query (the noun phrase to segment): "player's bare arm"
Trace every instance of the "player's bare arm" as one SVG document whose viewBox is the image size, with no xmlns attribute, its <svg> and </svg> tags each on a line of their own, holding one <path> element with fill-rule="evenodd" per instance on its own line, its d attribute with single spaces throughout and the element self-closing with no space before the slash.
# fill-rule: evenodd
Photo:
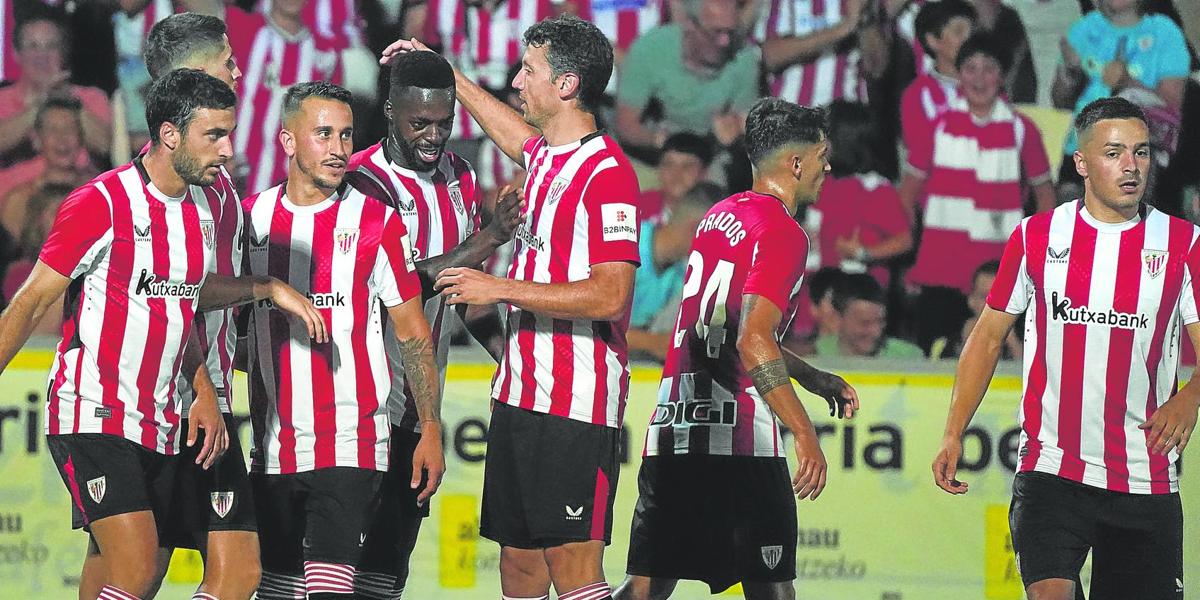
<svg viewBox="0 0 1200 600">
<path fill-rule="evenodd" d="M 0 373 L 4 370 L 12 359 L 27 341 L 38 323 L 48 310 L 65 292 L 71 280 L 57 272 L 39 260 L 22 286 L 13 297 L 8 307 L 0 316 Z"/>
<path fill-rule="evenodd" d="M 790 337 L 780 344 L 789 375 L 807 391 L 825 400 L 830 407 L 830 417 L 851 418 L 860 407 L 860 403 L 856 390 L 838 375 L 818 369 L 810 364 L 801 357 L 799 352 L 789 347 Z"/>
<path fill-rule="evenodd" d="M 416 490 L 421 484 L 422 474 L 426 475 L 427 483 L 418 496 L 418 503 L 423 504 L 434 494 L 440 485 L 445 469 L 445 464 L 441 439 L 441 431 L 439 375 L 434 356 L 434 346 L 429 325 L 422 310 L 423 303 L 416 297 L 387 310 L 396 335 L 408 385 L 411 390 L 421 426 L 421 438 L 414 451 L 411 487 Z"/>
<path fill-rule="evenodd" d="M 1185 386 L 1165 403 L 1143 424 L 1138 427 L 1149 432 L 1146 443 L 1148 448 L 1157 454 L 1165 455 L 1175 448 L 1181 455 L 1197 423 L 1197 414 L 1200 409 L 1200 379 L 1194 375 Z M 1200 347 L 1200 323 L 1192 323 L 1186 327 L 1187 333 L 1194 347 Z"/>
<path fill-rule="evenodd" d="M 540 283 L 499 278 L 472 269 L 460 268 L 447 269 L 439 275 L 435 288 L 448 297 L 448 304 L 484 304 L 507 303 L 527 311 L 559 319 L 578 320 L 611 321 L 620 319 L 627 310 L 632 294 L 636 265 L 625 262 L 610 262 L 592 265 L 590 277 L 584 280 L 562 283 Z"/>
<path fill-rule="evenodd" d="M 202 447 L 194 462 L 207 470 L 223 455 L 228 446 L 229 442 L 224 419 L 220 412 L 217 400 L 217 392 L 209 374 L 199 342 L 198 328 L 194 326 L 185 349 L 181 367 L 182 373 L 191 375 L 193 398 L 188 414 L 188 426 L 186 445 L 191 448 L 197 440 L 199 429 L 205 429 L 205 435 Z"/>
<path fill-rule="evenodd" d="M 255 277 L 233 277 L 210 273 L 200 291 L 199 302 L 199 310 L 204 311 L 222 310 L 253 302 L 269 300 L 279 309 L 289 313 L 304 321 L 311 339 L 319 343 L 326 343 L 329 339 L 323 318 L 309 300 L 287 284 L 275 278 L 263 276 Z"/>
<path fill-rule="evenodd" d="M 965 494 L 969 485 L 956 479 L 957 466 L 962 452 L 962 435 L 982 401 L 1000 358 L 1006 338 L 1018 318 L 1014 315 L 986 307 L 965 343 L 957 368 L 951 403 L 941 447 L 932 465 L 935 483 L 944 490 L 952 494 Z"/>
<path fill-rule="evenodd" d="M 477 267 L 485 261 L 502 245 L 512 239 L 513 233 L 523 218 L 522 213 L 523 202 L 515 187 L 505 186 L 495 204 L 495 212 L 488 224 L 446 253 L 416 262 L 415 267 L 422 283 L 423 290 L 430 297 L 436 294 L 434 286 L 439 274 L 446 269 L 454 267 Z"/>
<path fill-rule="evenodd" d="M 755 294 L 744 294 L 740 329 L 736 344 L 742 363 L 760 395 L 783 424 L 791 430 L 794 436 L 798 463 L 792 482 L 794 491 L 799 499 L 810 498 L 815 501 L 826 485 L 827 465 L 814 427 L 791 384 L 791 377 L 775 334 L 782 318 L 782 311 L 773 303 Z"/>
<path fill-rule="evenodd" d="M 502 152 L 518 164 L 524 166 L 523 147 L 526 140 L 537 135 L 538 131 L 526 122 L 523 117 L 505 103 L 477 84 L 456 68 L 455 73 L 456 96 L 484 130 L 488 137 L 494 141 Z M 406 40 L 402 39 L 394 42 L 382 52 L 380 63 L 387 66 L 393 57 L 405 52 L 424 51 L 432 51 L 416 38 Z"/>
</svg>

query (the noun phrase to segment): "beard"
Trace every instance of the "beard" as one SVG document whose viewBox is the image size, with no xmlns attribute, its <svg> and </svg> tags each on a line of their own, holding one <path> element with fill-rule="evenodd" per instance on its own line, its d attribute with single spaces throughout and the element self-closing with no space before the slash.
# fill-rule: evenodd
<svg viewBox="0 0 1200 600">
<path fill-rule="evenodd" d="M 217 175 L 208 175 L 208 168 L 215 165 L 202 164 L 200 160 L 189 153 L 183 144 L 172 154 L 172 167 L 186 184 L 198 186 L 210 186 L 216 181 Z"/>
<path fill-rule="evenodd" d="M 297 168 L 306 176 L 318 187 L 324 189 L 337 189 L 341 184 L 343 179 L 332 179 L 324 177 L 317 172 L 317 168 L 321 164 L 311 165 L 297 158 Z"/>
<path fill-rule="evenodd" d="M 399 156 L 409 168 L 419 171 L 429 171 L 434 169 L 440 161 L 442 155 L 445 151 L 445 143 L 439 148 L 438 159 L 432 162 L 426 162 L 424 158 L 419 154 L 414 144 L 408 142 L 393 133 L 389 133 L 390 142 L 391 147 L 399 153 Z"/>
</svg>

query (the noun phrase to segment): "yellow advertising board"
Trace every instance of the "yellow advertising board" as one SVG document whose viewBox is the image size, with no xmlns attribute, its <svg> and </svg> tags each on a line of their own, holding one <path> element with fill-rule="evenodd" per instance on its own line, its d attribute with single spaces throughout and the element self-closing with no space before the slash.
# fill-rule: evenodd
<svg viewBox="0 0 1200 600">
<path fill-rule="evenodd" d="M 818 500 L 799 505 L 798 597 L 828 600 L 1016 600 L 1023 597 L 1008 537 L 1007 510 L 1018 436 L 1015 423 L 1020 384 L 1014 376 L 998 376 L 967 435 L 966 456 L 958 478 L 972 484 L 968 495 L 954 498 L 933 486 L 929 466 L 939 444 L 953 377 L 948 373 L 906 373 L 889 365 L 888 372 L 851 371 L 845 374 L 863 399 L 863 410 L 854 420 L 842 423 L 829 418 L 822 401 L 803 395 L 820 433 L 830 472 L 828 487 Z M 41 350 L 24 353 L 0 379 L 0 598 L 73 599 L 87 536 L 69 528 L 70 501 L 45 448 L 42 410 L 49 355 Z M 499 597 L 497 545 L 476 535 L 488 420 L 490 365 L 458 364 L 451 366 L 443 409 L 448 472 L 421 532 L 405 597 L 417 599 L 490 599 Z M 623 578 L 630 520 L 636 497 L 636 474 L 646 426 L 656 395 L 657 369 L 636 367 L 626 416 L 624 464 L 619 483 L 613 541 L 604 564 L 610 583 Z M 177 552 L 159 599 L 188 598 L 202 575 L 202 565 L 194 553 Z M 1184 467 L 1184 515 L 1200 515 L 1200 473 Z M 1189 528 L 1185 570 L 1193 576 L 1200 572 L 1200 546 Z M 707 598 L 707 586 L 683 582 L 674 598 Z M 239 433 L 248 449 L 249 423 L 242 417 Z M 242 393 L 234 405 L 244 411 L 246 404 Z M 1200 598 L 1200 594 L 1189 590 L 1187 598 Z"/>
</svg>

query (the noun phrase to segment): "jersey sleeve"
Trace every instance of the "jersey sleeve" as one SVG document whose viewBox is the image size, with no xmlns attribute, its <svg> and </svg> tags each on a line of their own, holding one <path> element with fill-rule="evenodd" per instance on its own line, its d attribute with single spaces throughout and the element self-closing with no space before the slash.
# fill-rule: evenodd
<svg viewBox="0 0 1200 600">
<path fill-rule="evenodd" d="M 478 231 L 482 224 L 482 205 L 483 199 L 476 172 L 472 166 L 464 161 L 464 168 L 460 180 L 460 186 L 466 211 L 472 222 L 471 232 Z"/>
<path fill-rule="evenodd" d="M 39 255 L 39 260 L 63 276 L 73 279 L 93 268 L 112 243 L 112 224 L 110 207 L 100 190 L 94 185 L 88 185 L 76 190 L 66 198 L 60 207 L 52 227 Z"/>
<path fill-rule="evenodd" d="M 1200 277 L 1195 276 L 1200 272 L 1200 239 L 1196 239 L 1193 243 L 1185 260 L 1179 310 L 1182 323 L 1186 326 L 1200 321 L 1200 311 L 1197 306 L 1200 295 Z"/>
<path fill-rule="evenodd" d="M 751 265 L 746 277 L 742 293 L 762 296 L 776 305 L 786 315 L 794 291 L 800 284 L 804 273 L 809 247 L 809 239 L 799 227 L 769 226 L 755 242 Z"/>
<path fill-rule="evenodd" d="M 1024 115 L 1018 115 L 1024 129 L 1024 134 L 1021 147 L 1019 151 L 1021 164 L 1025 179 L 1029 185 L 1033 186 L 1049 182 L 1051 178 L 1051 170 L 1049 160 L 1040 130 L 1034 122 Z"/>
<path fill-rule="evenodd" d="M 635 175 L 629 166 L 621 164 L 611 157 L 604 160 L 586 184 L 582 193 L 582 202 L 588 217 L 588 238 L 590 265 L 620 261 L 639 264 L 638 229 L 639 218 L 637 206 L 640 193 Z M 614 161 L 611 166 L 604 165 L 609 161 Z"/>
<path fill-rule="evenodd" d="M 918 79 L 903 92 L 901 103 L 901 120 L 902 138 L 907 150 L 908 161 L 906 166 L 916 174 L 923 176 L 927 174 L 932 155 L 932 133 L 931 122 L 927 116 L 922 101 L 923 89 Z"/>
<path fill-rule="evenodd" d="M 1033 284 L 1028 275 L 1024 241 L 1024 222 L 1010 236 L 1001 259 L 1000 267 L 986 301 L 986 305 L 996 310 L 1012 314 L 1020 314 L 1026 311 L 1033 291 Z"/>
<path fill-rule="evenodd" d="M 393 307 L 421 295 L 421 284 L 417 274 L 407 231 L 400 218 L 395 212 L 389 210 L 385 219 L 383 230 L 372 278 L 377 287 L 380 300 L 386 307 Z"/>
<path fill-rule="evenodd" d="M 909 220 L 896 188 L 889 182 L 885 180 L 876 188 L 870 192 L 872 200 L 870 204 L 872 210 L 868 211 L 864 216 L 868 223 L 877 228 L 886 238 L 907 231 L 910 227 Z"/>
</svg>

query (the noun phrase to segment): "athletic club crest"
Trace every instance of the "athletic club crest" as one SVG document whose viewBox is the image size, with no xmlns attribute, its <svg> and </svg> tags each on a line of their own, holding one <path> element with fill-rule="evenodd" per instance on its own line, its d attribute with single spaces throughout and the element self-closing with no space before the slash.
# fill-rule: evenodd
<svg viewBox="0 0 1200 600">
<path fill-rule="evenodd" d="M 213 220 L 200 220 L 200 227 L 205 246 L 210 249 L 214 248 L 215 240 L 215 226 Z"/>
<path fill-rule="evenodd" d="M 337 228 L 334 235 L 335 245 L 338 251 L 343 254 L 348 254 L 355 248 L 357 241 L 359 230 L 356 228 Z"/>
<path fill-rule="evenodd" d="M 1146 268 L 1146 272 L 1151 278 L 1155 278 L 1163 272 L 1168 257 L 1167 252 L 1158 250 L 1143 250 L 1142 253 L 1143 262 Z"/>
<path fill-rule="evenodd" d="M 210 495 L 212 508 L 217 515 L 222 519 L 226 517 L 233 505 L 235 492 L 230 491 L 228 492 L 212 492 Z"/>
<path fill-rule="evenodd" d="M 456 186 L 448 188 L 448 194 L 457 213 L 461 214 L 465 213 L 465 209 L 463 197 L 460 187 Z"/>
<path fill-rule="evenodd" d="M 101 503 L 105 495 L 106 489 L 106 476 L 102 476 L 86 482 L 89 495 L 97 504 Z"/>
<path fill-rule="evenodd" d="M 765 546 L 761 547 L 761 555 L 765 565 L 770 569 L 774 569 L 779 563 L 782 557 L 783 549 L 781 545 L 773 545 L 771 546 Z"/>
<path fill-rule="evenodd" d="M 554 204 L 559 200 L 569 185 L 569 181 L 567 179 L 556 177 L 551 183 L 547 193 L 547 204 Z"/>
</svg>

